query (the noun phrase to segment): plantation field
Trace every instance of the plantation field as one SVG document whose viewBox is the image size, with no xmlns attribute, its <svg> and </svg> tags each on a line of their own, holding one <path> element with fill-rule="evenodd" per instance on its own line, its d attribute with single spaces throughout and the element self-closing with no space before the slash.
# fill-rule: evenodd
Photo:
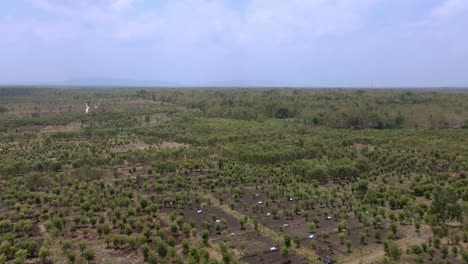
<svg viewBox="0 0 468 264">
<path fill-rule="evenodd" d="M 262 89 L 156 89 L 0 88 L 0 263 L 328 263 L 468 263 L 468 90 L 404 90 Z M 85 114 L 85 103 L 91 106 L 90 112 Z"/>
</svg>

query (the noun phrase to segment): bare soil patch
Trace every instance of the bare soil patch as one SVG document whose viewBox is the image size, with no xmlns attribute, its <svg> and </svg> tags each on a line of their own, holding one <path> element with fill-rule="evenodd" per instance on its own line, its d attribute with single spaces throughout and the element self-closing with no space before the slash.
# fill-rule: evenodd
<svg viewBox="0 0 468 264">
<path fill-rule="evenodd" d="M 143 150 L 151 148 L 172 149 L 182 148 L 186 148 L 190 147 L 190 145 L 183 143 L 168 141 L 163 141 L 162 143 L 158 145 L 154 144 L 149 144 L 142 142 L 136 142 L 127 144 L 120 146 L 118 146 L 111 148 L 111 152 L 120 153 L 124 153 L 128 152 L 132 150 Z"/>
<path fill-rule="evenodd" d="M 79 131 L 81 127 L 81 123 L 77 122 L 73 122 L 63 126 L 46 126 L 40 129 L 40 132 L 46 133 L 61 132 L 68 132 Z"/>
</svg>

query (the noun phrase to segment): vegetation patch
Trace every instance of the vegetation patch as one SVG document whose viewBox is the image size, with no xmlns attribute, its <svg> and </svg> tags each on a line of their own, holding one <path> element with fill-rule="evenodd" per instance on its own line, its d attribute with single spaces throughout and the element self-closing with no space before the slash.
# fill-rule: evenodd
<svg viewBox="0 0 468 264">
<path fill-rule="evenodd" d="M 339 90 L 274 89 L 147 89 L 19 89 L 0 89 L 0 101 L 5 105 L 0 116 L 0 263 L 331 263 L 467 263 L 468 130 L 462 128 L 468 114 L 458 108 L 466 106 L 467 91 Z M 85 115 L 80 107 L 87 102 L 94 111 Z M 423 105 L 428 106 L 428 111 L 414 112 Z"/>
</svg>

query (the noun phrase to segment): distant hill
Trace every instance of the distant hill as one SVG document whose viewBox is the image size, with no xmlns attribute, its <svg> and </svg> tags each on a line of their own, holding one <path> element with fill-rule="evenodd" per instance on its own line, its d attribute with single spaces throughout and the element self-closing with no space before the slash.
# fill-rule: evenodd
<svg viewBox="0 0 468 264">
<path fill-rule="evenodd" d="M 207 82 L 199 84 L 199 86 L 208 87 L 297 87 L 298 85 L 293 83 L 281 82 L 276 81 L 260 80 L 229 80 L 229 81 Z"/>
<path fill-rule="evenodd" d="M 73 86 L 110 86 L 133 87 L 150 87 L 154 86 L 161 87 L 297 87 L 297 84 L 262 80 L 238 80 L 216 81 L 211 82 L 189 83 L 177 83 L 154 80 L 141 80 L 121 78 L 105 78 L 100 77 L 96 78 L 79 78 L 66 80 L 63 84 Z"/>
<path fill-rule="evenodd" d="M 179 84 L 175 83 L 156 80 L 141 80 L 121 78 L 94 77 L 92 78 L 76 78 L 67 80 L 63 83 L 64 85 L 79 86 L 111 86 L 115 87 L 116 86 L 127 87 L 131 86 L 132 87 L 139 87 L 143 86 L 148 87 L 152 87 L 156 86 L 160 87 L 164 87 L 171 86 L 169 87 L 179 86 Z"/>
</svg>

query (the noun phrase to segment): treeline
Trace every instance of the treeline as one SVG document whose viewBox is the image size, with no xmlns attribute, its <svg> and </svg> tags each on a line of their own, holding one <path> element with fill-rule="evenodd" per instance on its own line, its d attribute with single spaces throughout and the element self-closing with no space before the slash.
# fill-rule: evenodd
<svg viewBox="0 0 468 264">
<path fill-rule="evenodd" d="M 184 109 L 189 111 L 183 112 L 185 120 L 198 116 L 213 118 L 228 118 L 261 121 L 268 118 L 291 119 L 296 122 L 308 125 L 334 128 L 375 129 L 406 128 L 468 128 L 468 90 L 443 90 L 361 89 L 301 89 L 237 88 L 223 89 L 219 88 L 167 89 L 97 89 L 21 88 L 0 88 L 0 114 L 12 115 L 20 108 L 39 108 L 43 106 L 54 113 L 53 107 L 59 102 L 64 105 L 82 105 L 86 102 L 106 101 L 99 112 L 127 112 L 152 113 L 157 109 L 175 114 Z M 125 105 L 129 100 L 133 100 L 132 104 Z"/>
<path fill-rule="evenodd" d="M 356 90 L 334 89 L 153 89 L 155 90 L 137 90 L 137 96 L 150 100 L 179 105 L 189 108 L 201 110 L 205 116 L 212 117 L 231 118 L 249 120 L 260 120 L 264 118 L 277 118 L 282 119 L 293 118 L 299 122 L 311 125 L 338 128 L 374 128 L 379 129 L 409 127 L 414 128 L 429 128 L 468 127 L 468 113 L 466 109 L 468 105 L 468 92 L 464 90 L 440 90 L 436 91 L 422 90 Z"/>
</svg>

